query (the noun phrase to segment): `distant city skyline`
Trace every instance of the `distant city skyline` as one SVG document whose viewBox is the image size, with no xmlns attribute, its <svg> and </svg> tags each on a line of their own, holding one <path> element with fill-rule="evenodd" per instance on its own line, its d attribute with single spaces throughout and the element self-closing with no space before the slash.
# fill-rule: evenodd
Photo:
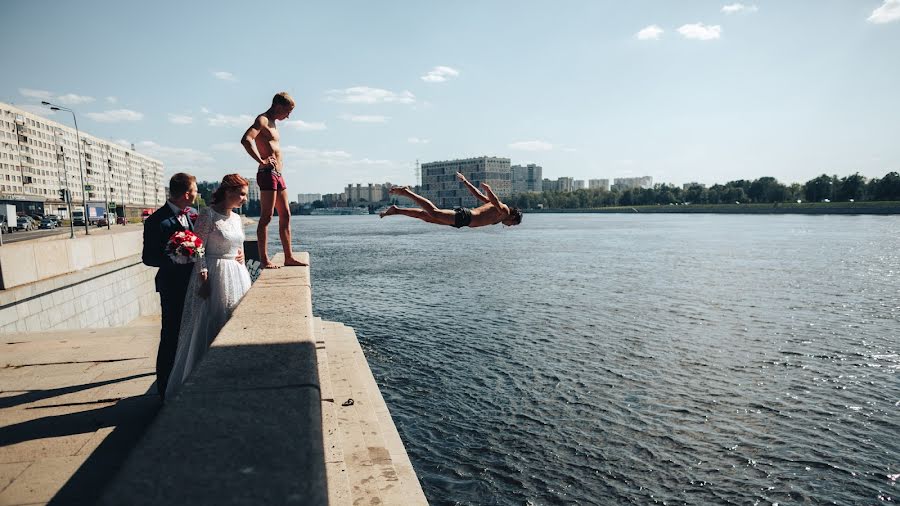
<svg viewBox="0 0 900 506">
<path fill-rule="evenodd" d="M 900 143 L 896 142 L 900 81 L 900 0 L 759 2 L 701 1 L 684 4 L 658 0 L 620 5 L 585 1 L 559 4 L 538 1 L 437 4 L 401 1 L 385 5 L 354 2 L 311 4 L 273 2 L 250 24 L 243 4 L 227 0 L 211 6 L 165 0 L 137 7 L 96 0 L 74 3 L 4 2 L 5 34 L 16 46 L 0 54 L 0 100 L 67 125 L 72 119 L 39 106 L 44 99 L 75 109 L 81 129 L 91 135 L 128 146 L 165 164 L 165 178 L 180 170 L 214 182 L 231 171 L 254 177 L 256 165 L 242 149 L 239 136 L 278 91 L 289 91 L 299 104 L 289 120 L 280 125 L 290 193 L 336 193 L 350 182 L 388 181 L 415 185 L 415 164 L 483 156 L 509 158 L 514 166 L 540 165 L 545 178 L 569 177 L 579 181 L 649 176 L 656 182 L 680 185 L 694 181 L 708 185 L 771 176 L 785 183 L 801 183 L 821 174 L 860 174 L 872 178 L 900 168 Z M 267 51 L 247 42 L 253 23 L 267 25 Z"/>
</svg>

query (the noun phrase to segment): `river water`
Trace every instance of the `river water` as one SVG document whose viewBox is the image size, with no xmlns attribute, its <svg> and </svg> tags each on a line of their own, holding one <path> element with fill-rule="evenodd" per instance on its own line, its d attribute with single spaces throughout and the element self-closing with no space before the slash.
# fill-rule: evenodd
<svg viewBox="0 0 900 506">
<path fill-rule="evenodd" d="M 737 504 L 808 503 L 869 504 L 900 499 L 900 216 L 526 215 L 522 226 L 456 230 L 398 216 L 294 217 L 295 248 L 311 252 L 315 315 L 354 327 L 431 504 Z"/>
</svg>

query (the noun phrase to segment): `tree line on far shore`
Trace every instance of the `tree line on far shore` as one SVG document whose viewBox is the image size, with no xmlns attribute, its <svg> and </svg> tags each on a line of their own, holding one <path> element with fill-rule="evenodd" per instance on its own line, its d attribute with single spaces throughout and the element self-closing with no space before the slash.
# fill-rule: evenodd
<svg viewBox="0 0 900 506">
<path fill-rule="evenodd" d="M 510 204 L 525 209 L 534 209 L 540 207 L 547 209 L 567 209 L 646 205 L 693 204 L 777 203 L 801 201 L 805 202 L 900 201 L 900 173 L 890 172 L 882 178 L 869 179 L 857 173 L 845 177 L 822 175 L 803 183 L 783 184 L 773 177 L 764 177 L 754 180 L 737 180 L 707 188 L 697 184 L 686 188 L 663 183 L 657 184 L 652 188 L 614 189 L 582 189 L 571 192 L 522 193 L 511 196 Z"/>
</svg>

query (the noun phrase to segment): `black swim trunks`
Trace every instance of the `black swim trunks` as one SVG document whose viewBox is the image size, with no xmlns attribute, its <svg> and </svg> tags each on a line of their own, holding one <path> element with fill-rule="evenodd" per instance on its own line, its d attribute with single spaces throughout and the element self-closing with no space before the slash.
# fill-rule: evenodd
<svg viewBox="0 0 900 506">
<path fill-rule="evenodd" d="M 472 211 L 468 208 L 459 207 L 455 209 L 455 221 L 452 226 L 456 228 L 460 228 L 464 227 L 469 226 L 472 220 Z"/>
</svg>

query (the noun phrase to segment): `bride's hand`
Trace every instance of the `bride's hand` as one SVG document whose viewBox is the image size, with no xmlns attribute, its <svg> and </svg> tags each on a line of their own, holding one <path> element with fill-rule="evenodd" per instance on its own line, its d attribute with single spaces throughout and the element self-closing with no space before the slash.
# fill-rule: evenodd
<svg viewBox="0 0 900 506">
<path fill-rule="evenodd" d="M 202 271 L 199 275 L 200 285 L 197 292 L 201 298 L 207 298 L 210 294 L 210 288 L 208 280 L 208 272 Z"/>
<path fill-rule="evenodd" d="M 210 293 L 210 286 L 208 281 L 202 281 L 198 289 L 198 296 L 204 299 L 209 297 Z"/>
</svg>

